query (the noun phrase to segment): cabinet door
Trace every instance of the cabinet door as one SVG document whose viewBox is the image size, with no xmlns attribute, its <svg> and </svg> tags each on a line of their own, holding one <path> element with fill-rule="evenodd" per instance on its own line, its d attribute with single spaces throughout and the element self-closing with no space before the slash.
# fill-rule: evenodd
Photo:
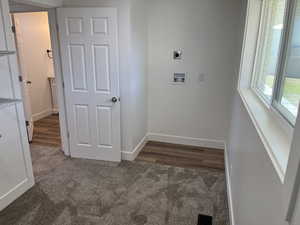
<svg viewBox="0 0 300 225">
<path fill-rule="evenodd" d="M 31 159 L 27 137 L 23 106 L 21 102 L 6 107 L 0 106 L 0 172 L 0 211 L 21 195 L 31 187 L 33 186 L 34 182 L 32 168 Z M 18 80 L 18 68 L 16 55 L 12 55 L 8 56 L 0 56 L 0 98 L 4 98 L 21 99 L 20 86 Z M 13 51 L 15 50 L 13 34 L 11 30 L 11 24 L 9 12 L 8 0 L 0 0 L 0 50 L 8 50 Z"/>
<path fill-rule="evenodd" d="M 33 182 L 32 169 L 30 158 L 28 158 L 29 154 L 28 147 L 23 145 L 23 139 L 19 124 L 18 111 L 17 105 L 13 105 L 0 109 L 0 210 L 5 207 L 17 198 L 31 187 L 33 186 Z"/>
</svg>

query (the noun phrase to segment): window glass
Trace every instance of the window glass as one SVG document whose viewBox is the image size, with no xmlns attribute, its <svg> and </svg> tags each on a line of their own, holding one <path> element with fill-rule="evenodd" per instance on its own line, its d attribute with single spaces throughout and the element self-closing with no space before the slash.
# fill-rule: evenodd
<svg viewBox="0 0 300 225">
<path fill-rule="evenodd" d="M 288 45 L 287 50 L 286 61 L 285 66 L 283 72 L 283 77 L 282 86 L 280 92 L 280 97 L 279 101 L 282 106 L 290 113 L 291 113 L 293 117 L 296 117 L 298 112 L 298 106 L 300 98 L 300 0 L 297 0 L 296 5 L 295 14 L 292 23 L 290 39 Z"/>
<path fill-rule="evenodd" d="M 266 0 L 263 7 L 259 42 L 257 50 L 256 63 L 254 71 L 255 75 L 255 87 L 269 102 L 272 98 L 275 81 L 275 77 L 277 66 L 280 49 L 281 38 L 282 34 L 285 11 L 286 0 Z"/>
</svg>

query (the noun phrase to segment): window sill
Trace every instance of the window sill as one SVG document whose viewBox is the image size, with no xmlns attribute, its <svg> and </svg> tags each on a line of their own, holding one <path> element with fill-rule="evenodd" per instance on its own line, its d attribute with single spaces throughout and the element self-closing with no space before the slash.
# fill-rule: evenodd
<svg viewBox="0 0 300 225">
<path fill-rule="evenodd" d="M 270 110 L 258 97 L 252 90 L 247 88 L 237 89 L 243 102 L 260 137 L 268 154 L 279 177 L 283 184 L 287 167 L 292 137 L 293 136 L 284 131 L 274 114 Z"/>
</svg>

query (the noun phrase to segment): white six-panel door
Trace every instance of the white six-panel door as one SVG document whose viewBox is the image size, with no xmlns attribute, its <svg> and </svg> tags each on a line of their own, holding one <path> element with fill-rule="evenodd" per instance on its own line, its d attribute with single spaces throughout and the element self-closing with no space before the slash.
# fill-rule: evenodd
<svg viewBox="0 0 300 225">
<path fill-rule="evenodd" d="M 65 90 L 69 133 L 70 135 L 70 152 L 72 157 L 114 161 L 121 161 L 120 136 L 120 113 L 118 73 L 118 60 L 117 11 L 113 8 L 59 8 L 58 13 L 59 33 Z"/>
</svg>

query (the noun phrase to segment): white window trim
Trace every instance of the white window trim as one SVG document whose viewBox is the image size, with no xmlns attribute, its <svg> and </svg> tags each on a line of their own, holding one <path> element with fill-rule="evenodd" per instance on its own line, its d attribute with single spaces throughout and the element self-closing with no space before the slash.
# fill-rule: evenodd
<svg viewBox="0 0 300 225">
<path fill-rule="evenodd" d="M 263 101 L 252 87 L 253 77 L 253 72 L 256 50 L 258 39 L 258 34 L 260 23 L 260 17 L 262 2 L 261 0 L 248 0 L 245 29 L 244 34 L 244 38 L 240 68 L 238 86 L 238 92 L 253 123 L 263 144 L 282 183 L 284 182 L 288 161 L 293 132 L 293 127 L 288 124 L 288 123 L 272 105 L 268 105 Z"/>
</svg>

